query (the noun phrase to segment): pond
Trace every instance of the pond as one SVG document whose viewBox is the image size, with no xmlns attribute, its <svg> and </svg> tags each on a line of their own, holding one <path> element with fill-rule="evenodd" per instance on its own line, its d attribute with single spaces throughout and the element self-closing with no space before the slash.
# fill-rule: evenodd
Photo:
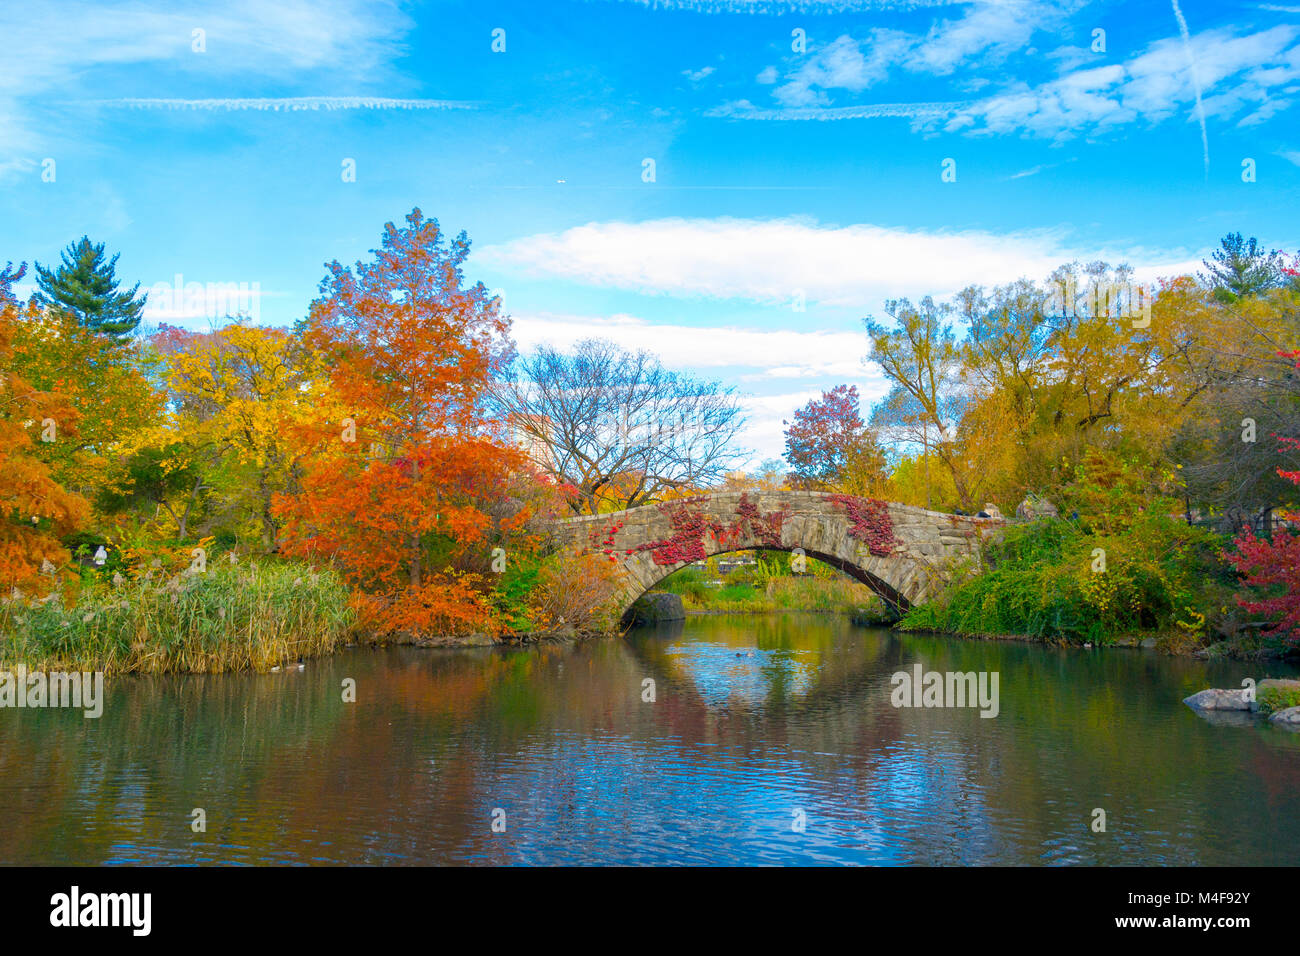
<svg viewBox="0 0 1300 956">
<path fill-rule="evenodd" d="M 1235 725 L 1207 722 L 1180 702 L 1203 687 L 1238 687 L 1243 677 L 1294 676 L 1294 668 L 1172 659 L 1137 649 L 1086 650 L 896 634 L 820 614 L 692 616 L 686 622 L 574 646 L 448 650 L 356 647 L 281 674 L 109 679 L 102 718 L 67 710 L 0 710 L 0 862 L 8 864 L 1088 864 L 1271 865 L 1300 863 L 1300 735 L 1254 720 Z M 977 707 L 895 707 L 893 676 L 924 671 L 998 674 L 998 715 L 984 718 Z M 355 681 L 355 702 L 343 701 L 347 680 Z"/>
</svg>

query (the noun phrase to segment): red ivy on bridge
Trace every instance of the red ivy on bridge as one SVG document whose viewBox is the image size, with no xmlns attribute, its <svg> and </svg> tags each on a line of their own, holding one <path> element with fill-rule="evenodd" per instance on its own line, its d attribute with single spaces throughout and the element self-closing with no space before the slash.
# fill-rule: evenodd
<svg viewBox="0 0 1300 956">
<path fill-rule="evenodd" d="M 887 503 L 879 500 L 843 494 L 832 494 L 829 499 L 846 511 L 850 519 L 848 533 L 851 538 L 867 544 L 869 552 L 876 556 L 888 556 L 899 542 L 894 533 Z"/>
<path fill-rule="evenodd" d="M 708 520 L 700 506 L 711 499 L 706 495 L 662 503 L 658 507 L 668 520 L 672 533 L 669 537 L 658 541 L 643 543 L 625 551 L 625 555 L 648 551 L 656 565 L 665 567 L 680 563 L 704 560 L 708 554 L 704 541 L 705 532 L 712 536 L 718 547 L 712 550 L 726 550 L 729 544 L 739 546 L 743 537 L 757 539 L 764 547 L 781 548 L 781 532 L 789 509 L 784 505 L 777 511 L 764 515 L 755 503 L 750 500 L 747 493 L 742 493 L 733 521 L 728 524 Z M 605 547 L 604 553 L 614 559 L 614 537 L 623 526 L 622 522 L 607 526 L 605 537 L 598 542 Z M 590 536 L 593 546 L 597 545 L 599 530 L 594 528 Z"/>
<path fill-rule="evenodd" d="M 768 515 L 763 515 L 757 505 L 750 500 L 747 493 L 742 493 L 736 509 L 736 517 L 730 525 L 724 526 L 717 523 L 711 523 L 710 528 L 715 539 L 721 545 L 738 541 L 743 534 L 756 539 L 768 547 L 777 548 L 781 547 L 781 535 L 784 521 L 788 514 L 788 507 L 783 504 L 780 509 Z"/>
</svg>

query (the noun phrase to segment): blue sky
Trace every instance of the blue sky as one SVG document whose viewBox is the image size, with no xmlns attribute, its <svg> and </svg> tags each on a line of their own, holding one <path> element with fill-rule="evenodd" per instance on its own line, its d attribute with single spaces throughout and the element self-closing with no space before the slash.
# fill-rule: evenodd
<svg viewBox="0 0 1300 956">
<path fill-rule="evenodd" d="M 160 283 L 246 283 L 251 294 L 196 306 L 154 293 L 150 319 L 206 328 L 232 300 L 265 324 L 284 325 L 303 315 L 331 258 L 351 263 L 377 244 L 382 226 L 416 207 L 474 240 L 468 274 L 503 292 L 521 347 L 597 334 L 659 352 L 668 363 L 734 384 L 746 395 L 754 460 L 781 452 L 781 419 L 823 389 L 848 381 L 874 400 L 885 386 L 868 364 L 860 320 L 894 296 L 946 295 L 966 285 L 1041 276 L 1069 259 L 1127 261 L 1145 278 L 1191 270 L 1225 232 L 1239 230 L 1290 252 L 1300 248 L 1300 105 L 1300 3 L 856 2 L 565 0 L 518 2 L 232 2 L 222 4 L 37 2 L 0 7 L 0 259 L 49 261 L 83 232 L 120 253 L 119 275 L 148 289 Z M 956 181 L 941 181 L 944 160 L 955 162 Z M 1245 159 L 1254 160 L 1255 182 L 1242 182 Z"/>
</svg>

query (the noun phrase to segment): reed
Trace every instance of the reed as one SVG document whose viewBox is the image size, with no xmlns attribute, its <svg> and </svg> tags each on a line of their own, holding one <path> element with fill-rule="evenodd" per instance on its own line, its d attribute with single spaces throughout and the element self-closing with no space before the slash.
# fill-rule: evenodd
<svg viewBox="0 0 1300 956">
<path fill-rule="evenodd" d="M 207 673 L 244 670 L 265 671 L 274 666 L 331 652 L 355 625 L 347 588 L 333 570 L 317 571 L 292 563 L 265 562 L 211 567 L 204 574 L 180 575 L 167 579 L 128 580 L 116 585 L 97 582 L 82 587 L 73 598 L 57 591 L 42 602 L 14 597 L 0 603 L 0 668 L 26 664 L 30 669 L 94 671 L 109 673 Z"/>
</svg>

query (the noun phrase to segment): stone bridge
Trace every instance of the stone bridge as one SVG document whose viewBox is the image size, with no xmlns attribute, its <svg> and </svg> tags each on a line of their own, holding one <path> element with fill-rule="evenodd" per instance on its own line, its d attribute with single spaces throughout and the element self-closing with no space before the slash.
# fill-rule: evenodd
<svg viewBox="0 0 1300 956">
<path fill-rule="evenodd" d="M 607 514 L 562 519 L 553 526 L 558 544 L 609 558 L 623 580 L 620 597 L 625 608 L 667 576 L 692 563 L 725 552 L 755 549 L 802 553 L 838 568 L 871 588 L 895 614 L 927 599 L 945 583 L 960 563 L 980 560 L 980 541 L 1001 531 L 1004 519 L 966 517 L 848 495 L 783 490 L 776 492 L 726 492 L 670 501 Z"/>
</svg>

